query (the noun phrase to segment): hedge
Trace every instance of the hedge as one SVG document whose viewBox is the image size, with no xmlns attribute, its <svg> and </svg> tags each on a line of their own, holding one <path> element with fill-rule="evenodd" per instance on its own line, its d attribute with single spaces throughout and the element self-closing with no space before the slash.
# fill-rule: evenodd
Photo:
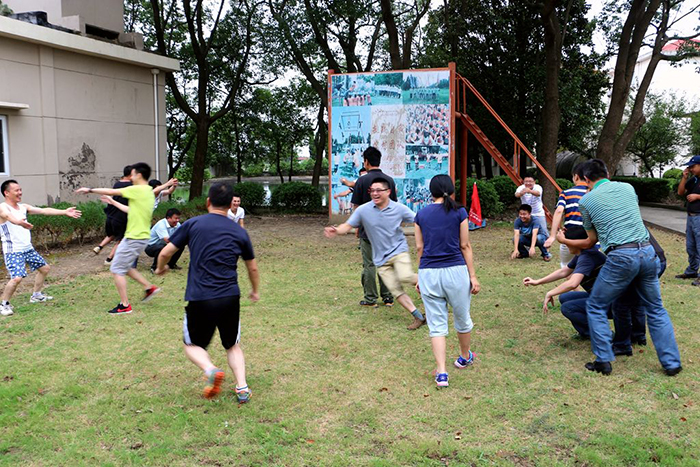
<svg viewBox="0 0 700 467">
<path fill-rule="evenodd" d="M 628 183 L 634 187 L 640 202 L 660 202 L 666 199 L 670 193 L 668 179 L 632 177 L 614 177 L 610 180 L 615 181 Z"/>
<path fill-rule="evenodd" d="M 265 203 L 265 189 L 261 184 L 253 182 L 242 182 L 234 185 L 233 189 L 235 194 L 241 196 L 241 206 L 248 211 L 253 211 L 258 208 L 262 207 Z"/>
<path fill-rule="evenodd" d="M 65 202 L 57 203 L 50 207 L 57 209 L 65 209 L 75 205 L 82 213 L 81 218 L 75 219 L 63 215 L 56 216 L 28 214 L 27 221 L 33 225 L 32 234 L 35 238 L 45 244 L 52 243 L 67 243 L 77 238 L 81 246 L 85 239 L 99 235 L 103 232 L 106 216 L 104 212 L 104 204 L 98 201 L 90 201 L 76 204 Z"/>
<path fill-rule="evenodd" d="M 555 179 L 556 182 L 562 190 L 565 190 L 573 187 L 574 185 L 572 181 L 568 179 L 560 178 Z"/>
<path fill-rule="evenodd" d="M 491 217 L 501 213 L 504 211 L 504 204 L 500 201 L 499 196 L 494 186 L 490 181 L 484 180 L 479 180 L 472 178 L 467 178 L 467 211 L 471 206 L 471 200 L 474 183 L 476 182 L 480 202 L 482 217 Z"/>
<path fill-rule="evenodd" d="M 662 178 L 667 179 L 680 179 L 682 176 L 683 170 L 678 168 L 673 168 L 664 172 Z"/>
<path fill-rule="evenodd" d="M 506 175 L 501 175 L 488 180 L 494 187 L 497 193 L 500 202 L 505 206 L 510 206 L 516 201 L 515 192 L 518 186 Z"/>
<path fill-rule="evenodd" d="M 300 182 L 288 182 L 278 186 L 273 190 L 271 198 L 271 205 L 273 209 L 290 212 L 307 213 L 311 213 L 318 212 L 322 206 L 322 196 L 318 189 L 306 183 Z"/>
</svg>

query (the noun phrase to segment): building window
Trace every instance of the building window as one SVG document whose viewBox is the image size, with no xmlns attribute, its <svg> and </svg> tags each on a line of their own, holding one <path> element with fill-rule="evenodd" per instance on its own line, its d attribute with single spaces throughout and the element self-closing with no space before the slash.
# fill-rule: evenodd
<svg viewBox="0 0 700 467">
<path fill-rule="evenodd" d="M 5 176 L 9 175 L 9 151 L 7 123 L 7 117 L 3 115 L 0 115 L 0 175 Z"/>
</svg>

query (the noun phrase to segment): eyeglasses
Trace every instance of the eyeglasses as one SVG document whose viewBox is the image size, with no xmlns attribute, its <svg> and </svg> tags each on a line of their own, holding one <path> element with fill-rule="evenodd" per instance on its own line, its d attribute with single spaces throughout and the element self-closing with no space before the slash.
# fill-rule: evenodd
<svg viewBox="0 0 700 467">
<path fill-rule="evenodd" d="M 376 193 L 380 193 L 385 191 L 389 191 L 389 189 L 370 189 L 367 191 L 371 194 Z"/>
</svg>

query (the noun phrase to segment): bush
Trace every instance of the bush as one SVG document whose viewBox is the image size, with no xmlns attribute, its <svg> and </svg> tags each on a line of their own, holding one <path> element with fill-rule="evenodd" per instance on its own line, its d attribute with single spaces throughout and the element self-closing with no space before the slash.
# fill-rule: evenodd
<svg viewBox="0 0 700 467">
<path fill-rule="evenodd" d="M 27 221 L 33 225 L 32 234 L 36 237 L 43 238 L 45 244 L 48 244 L 47 239 L 50 239 L 50 243 L 67 243 L 76 238 L 82 243 L 84 238 L 97 234 L 101 231 L 104 225 L 105 217 L 103 209 L 104 205 L 101 202 L 95 201 L 80 203 L 75 207 L 82 212 L 82 218 L 75 219 L 61 215 L 57 216 L 28 214 Z M 76 204 L 65 202 L 61 202 L 50 206 L 55 209 L 65 209 Z"/>
<path fill-rule="evenodd" d="M 573 187 L 574 185 L 572 181 L 568 179 L 559 178 L 555 179 L 555 180 L 562 190 L 566 190 Z"/>
<path fill-rule="evenodd" d="M 285 211 L 307 213 L 318 212 L 322 206 L 322 196 L 317 188 L 302 182 L 288 182 L 278 186 L 273 190 L 271 198 L 271 206 L 275 209 Z"/>
<path fill-rule="evenodd" d="M 241 206 L 248 211 L 253 211 L 258 208 L 262 207 L 265 203 L 265 190 L 262 184 L 252 182 L 242 182 L 233 186 L 234 193 L 241 197 Z"/>
<path fill-rule="evenodd" d="M 514 194 L 518 186 L 506 175 L 502 175 L 494 177 L 488 181 L 495 189 L 497 193 L 499 201 L 505 206 L 509 206 L 513 204 L 516 198 Z"/>
<path fill-rule="evenodd" d="M 180 183 L 190 183 L 192 178 L 192 171 L 191 167 L 183 166 L 178 169 L 175 174 L 174 178 L 177 178 Z M 208 181 L 211 177 L 211 173 L 209 169 L 204 169 L 204 181 Z"/>
<path fill-rule="evenodd" d="M 610 180 L 628 183 L 634 187 L 640 202 L 660 202 L 666 199 L 670 193 L 668 180 L 655 178 L 627 177 L 614 177 Z"/>
<path fill-rule="evenodd" d="M 496 189 L 493 184 L 485 180 L 477 180 L 473 178 L 467 178 L 467 211 L 471 206 L 471 200 L 474 182 L 476 182 L 483 217 L 491 217 L 501 213 L 504 211 L 504 204 L 500 201 Z"/>
<path fill-rule="evenodd" d="M 103 232 L 106 216 L 103 203 L 98 201 L 89 201 L 91 202 L 80 203 L 75 207 L 83 213 L 79 219 L 73 219 L 60 216 L 75 224 L 73 236 L 77 236 L 80 246 L 85 239 L 101 235 Z"/>
<path fill-rule="evenodd" d="M 662 178 L 667 179 L 679 179 L 682 177 L 683 169 L 674 168 L 668 170 L 664 172 Z"/>
</svg>

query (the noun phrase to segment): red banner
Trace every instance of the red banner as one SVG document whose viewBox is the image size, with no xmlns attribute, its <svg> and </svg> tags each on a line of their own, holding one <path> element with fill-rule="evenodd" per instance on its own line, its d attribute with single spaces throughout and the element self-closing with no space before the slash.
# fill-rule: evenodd
<svg viewBox="0 0 700 467">
<path fill-rule="evenodd" d="M 478 191 L 476 183 L 474 183 L 472 196 L 472 200 L 470 209 L 469 214 L 469 220 L 477 226 L 482 226 L 482 218 L 480 202 Z"/>
</svg>

